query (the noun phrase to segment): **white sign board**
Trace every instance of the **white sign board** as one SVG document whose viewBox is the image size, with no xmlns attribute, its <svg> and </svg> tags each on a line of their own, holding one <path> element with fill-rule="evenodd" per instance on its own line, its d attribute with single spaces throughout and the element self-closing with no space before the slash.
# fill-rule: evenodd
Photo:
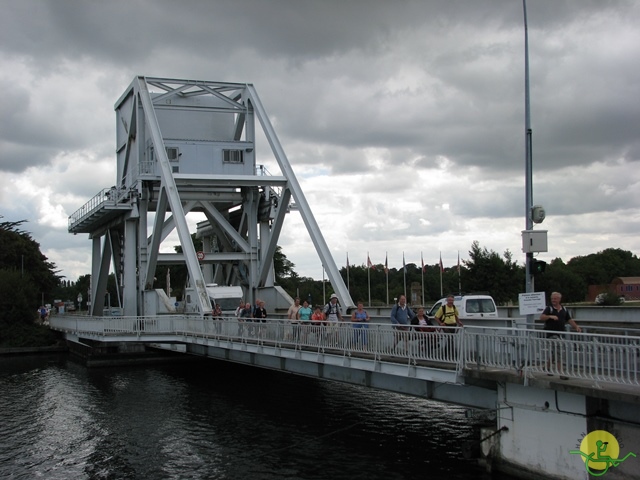
<svg viewBox="0 0 640 480">
<path fill-rule="evenodd" d="M 537 315 L 541 314 L 544 309 L 546 305 L 545 300 L 545 292 L 535 292 L 531 293 L 519 293 L 519 311 L 520 315 Z"/>
</svg>

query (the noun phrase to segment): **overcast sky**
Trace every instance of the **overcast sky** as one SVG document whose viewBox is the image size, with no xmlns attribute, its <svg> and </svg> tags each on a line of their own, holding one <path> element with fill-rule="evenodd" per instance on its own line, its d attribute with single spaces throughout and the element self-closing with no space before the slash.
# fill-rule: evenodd
<svg viewBox="0 0 640 480">
<path fill-rule="evenodd" d="M 86 236 L 67 233 L 68 217 L 102 189 L 115 184 L 115 102 L 136 75 L 254 83 L 338 266 L 363 264 L 368 251 L 373 263 L 384 263 L 386 251 L 390 267 L 401 267 L 403 251 L 408 263 L 437 264 L 441 252 L 445 267 L 467 259 L 472 242 L 502 254 L 507 248 L 522 265 L 521 232 L 525 227 L 524 9 L 521 0 L 370 0 L 88 1 L 0 0 L 0 169 L 0 214 L 6 220 L 29 220 L 24 227 L 69 280 L 90 272 L 91 243 Z M 535 228 L 548 230 L 549 252 L 539 254 L 540 260 L 568 259 L 614 247 L 640 253 L 640 2 L 616 0 L 529 0 L 528 8 L 533 156 L 533 200 L 546 208 L 547 220 Z M 298 213 L 288 215 L 279 243 L 299 274 L 321 279 L 323 270 Z M 257 147 L 258 161 L 277 174 L 277 166 L 264 144 Z"/>
</svg>

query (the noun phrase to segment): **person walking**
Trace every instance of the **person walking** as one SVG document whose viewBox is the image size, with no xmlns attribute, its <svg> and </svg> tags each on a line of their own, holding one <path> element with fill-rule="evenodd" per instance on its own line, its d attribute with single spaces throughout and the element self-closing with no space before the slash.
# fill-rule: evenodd
<svg viewBox="0 0 640 480">
<path fill-rule="evenodd" d="M 306 299 L 298 310 L 297 314 L 297 318 L 300 322 L 299 327 L 302 331 L 302 341 L 307 343 L 309 331 L 311 324 L 312 309 Z"/>
<path fill-rule="evenodd" d="M 351 319 L 353 323 L 354 333 L 354 344 L 356 348 L 361 344 L 366 350 L 367 342 L 367 331 L 370 318 L 368 312 L 364 309 L 362 300 L 357 302 L 357 309 L 352 312 Z"/>
<path fill-rule="evenodd" d="M 298 312 L 301 307 L 300 302 L 300 298 L 296 297 L 293 304 L 289 308 L 287 314 L 287 318 L 289 322 L 290 326 L 290 331 L 288 327 L 285 336 L 285 341 L 293 339 L 295 341 L 297 341 L 299 337 L 298 324 Z"/>
<path fill-rule="evenodd" d="M 335 293 L 331 294 L 329 302 L 324 306 L 323 313 L 327 322 L 327 331 L 330 343 L 334 346 L 338 346 L 339 322 L 343 321 L 342 314 L 337 295 Z"/>
<path fill-rule="evenodd" d="M 437 338 L 435 334 L 436 328 L 430 323 L 429 319 L 425 313 L 423 307 L 417 308 L 417 314 L 411 319 L 411 323 L 413 331 L 416 332 L 415 337 L 417 340 L 418 352 L 423 355 L 431 352 L 437 345 Z"/>
<path fill-rule="evenodd" d="M 435 314 L 435 318 L 441 327 L 447 327 L 443 329 L 445 333 L 454 334 L 458 331 L 456 327 L 462 327 L 463 325 L 459 318 L 459 312 L 454 303 L 455 297 L 451 294 L 446 297 L 446 303 L 441 306 Z M 443 344 L 444 350 L 444 354 L 452 360 L 456 352 L 455 341 L 455 337 L 445 336 Z"/>
<path fill-rule="evenodd" d="M 397 302 L 392 309 L 390 318 L 394 332 L 394 340 L 393 349 L 395 350 L 398 344 L 401 340 L 405 340 L 405 348 L 408 348 L 408 340 L 407 333 L 403 333 L 409 330 L 410 319 L 414 316 L 414 312 L 406 304 L 406 295 L 400 295 Z"/>
<path fill-rule="evenodd" d="M 256 302 L 256 306 L 253 312 L 253 317 L 255 322 L 263 323 L 267 323 L 266 317 L 267 319 L 267 311 L 265 307 L 265 302 L 259 298 Z M 264 338 L 265 334 L 265 325 L 261 325 L 257 327 L 258 334 L 257 334 L 260 338 Z"/>
<path fill-rule="evenodd" d="M 459 312 L 457 308 L 454 304 L 455 297 L 452 295 L 448 295 L 446 299 L 446 303 L 441 306 L 436 312 L 435 317 L 440 326 L 449 327 L 455 327 L 457 326 L 462 327 L 463 325 L 459 318 Z M 454 329 L 448 328 L 444 331 L 448 333 L 455 333 Z"/>
<path fill-rule="evenodd" d="M 547 338 L 554 340 L 562 340 L 565 332 L 567 323 L 573 327 L 576 332 L 580 333 L 581 329 L 572 317 L 569 311 L 561 305 L 562 295 L 558 292 L 553 292 L 550 296 L 550 301 L 551 305 L 546 306 L 546 307 L 540 316 L 540 320 L 545 322 L 543 329 L 546 333 Z M 550 368 L 551 362 L 555 359 L 558 372 L 562 372 L 561 359 L 557 352 L 554 356 L 554 350 L 561 347 L 557 344 L 550 344 L 550 353 L 547 360 L 547 367 Z M 567 376 L 561 375 L 559 379 L 568 380 Z M 549 372 L 548 375 L 553 377 L 553 373 Z"/>
</svg>

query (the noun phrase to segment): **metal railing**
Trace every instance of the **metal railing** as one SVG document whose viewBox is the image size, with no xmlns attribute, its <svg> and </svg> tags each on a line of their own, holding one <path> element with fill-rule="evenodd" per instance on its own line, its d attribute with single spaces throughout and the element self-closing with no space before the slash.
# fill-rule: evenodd
<svg viewBox="0 0 640 480">
<path fill-rule="evenodd" d="M 547 336 L 547 332 L 530 329 L 518 329 L 500 328 L 484 329 L 473 327 L 465 327 L 463 333 L 462 362 L 465 368 L 490 368 L 515 370 L 528 377 L 540 374 L 565 376 L 570 378 L 640 386 L 640 336 L 558 332 L 554 337 Z"/>
<path fill-rule="evenodd" d="M 292 322 L 282 319 L 261 321 L 240 321 L 235 317 L 217 318 L 182 315 L 169 315 L 152 317 L 103 317 L 57 316 L 49 320 L 52 328 L 81 336 L 102 337 L 133 335 L 135 341 L 145 341 L 145 336 L 154 335 L 176 336 L 180 342 L 204 338 L 274 346 L 299 350 L 314 350 L 319 352 L 417 364 L 421 362 L 434 362 L 461 372 L 465 369 L 489 369 L 513 371 L 526 378 L 548 374 L 565 376 L 569 378 L 636 386 L 640 384 L 640 336 L 622 335 L 559 333 L 557 338 L 548 338 L 545 333 L 534 329 L 466 326 L 462 328 L 434 328 L 430 331 L 402 330 L 382 324 Z"/>
<path fill-rule="evenodd" d="M 76 224 L 87 218 L 96 211 L 105 206 L 115 206 L 125 197 L 130 194 L 129 190 L 125 188 L 120 188 L 113 187 L 103 189 L 99 192 L 80 208 L 68 217 L 68 227 L 70 228 Z"/>
</svg>

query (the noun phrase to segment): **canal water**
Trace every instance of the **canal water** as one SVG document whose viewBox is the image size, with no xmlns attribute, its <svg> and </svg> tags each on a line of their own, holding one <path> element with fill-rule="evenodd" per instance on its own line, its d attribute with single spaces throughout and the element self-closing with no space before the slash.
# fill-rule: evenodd
<svg viewBox="0 0 640 480">
<path fill-rule="evenodd" d="M 479 438 L 479 419 L 466 419 L 464 408 L 407 396 L 211 360 L 163 365 L 88 369 L 67 355 L 55 356 L 0 357 L 0 478 L 15 479 L 293 479 L 367 480 L 499 478 L 488 476 L 466 453 L 472 449 L 471 443 Z"/>
</svg>

